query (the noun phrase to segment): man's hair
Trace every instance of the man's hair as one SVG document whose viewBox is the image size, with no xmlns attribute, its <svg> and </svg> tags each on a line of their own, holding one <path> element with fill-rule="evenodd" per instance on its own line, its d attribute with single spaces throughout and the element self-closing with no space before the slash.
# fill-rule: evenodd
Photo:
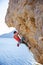
<svg viewBox="0 0 43 65">
<path fill-rule="evenodd" d="M 14 35 L 16 32 L 18 31 L 14 31 Z"/>
</svg>

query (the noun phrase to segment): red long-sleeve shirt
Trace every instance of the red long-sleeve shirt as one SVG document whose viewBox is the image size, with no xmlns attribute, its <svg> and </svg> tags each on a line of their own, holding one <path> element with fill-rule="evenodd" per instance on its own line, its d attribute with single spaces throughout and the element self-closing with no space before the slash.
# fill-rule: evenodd
<svg viewBox="0 0 43 65">
<path fill-rule="evenodd" d="M 20 42 L 20 40 L 21 40 L 19 36 L 14 35 L 14 39 L 16 39 L 16 41 Z"/>
</svg>

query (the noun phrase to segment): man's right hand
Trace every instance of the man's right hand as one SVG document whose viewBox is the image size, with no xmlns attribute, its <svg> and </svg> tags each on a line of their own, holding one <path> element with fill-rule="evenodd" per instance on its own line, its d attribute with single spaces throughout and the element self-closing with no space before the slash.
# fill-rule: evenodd
<svg viewBox="0 0 43 65">
<path fill-rule="evenodd" d="M 19 47 L 19 44 L 17 44 L 17 47 Z"/>
</svg>

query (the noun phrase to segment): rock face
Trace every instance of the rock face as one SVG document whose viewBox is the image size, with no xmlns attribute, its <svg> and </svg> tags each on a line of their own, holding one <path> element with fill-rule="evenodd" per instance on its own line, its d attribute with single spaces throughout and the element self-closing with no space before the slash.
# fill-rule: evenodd
<svg viewBox="0 0 43 65">
<path fill-rule="evenodd" d="M 27 43 L 31 45 L 31 51 L 32 51 L 37 62 L 41 63 L 42 65 L 43 63 L 43 39 L 41 40 L 38 39 L 41 37 L 43 37 L 43 0 L 9 0 L 9 5 L 5 19 L 6 24 L 10 27 L 15 27 L 19 32 L 19 34 L 25 37 L 27 41 Z"/>
</svg>

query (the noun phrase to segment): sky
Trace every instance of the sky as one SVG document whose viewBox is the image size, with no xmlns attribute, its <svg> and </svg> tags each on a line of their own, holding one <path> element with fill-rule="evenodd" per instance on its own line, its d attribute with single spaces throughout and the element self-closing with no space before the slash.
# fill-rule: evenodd
<svg viewBox="0 0 43 65">
<path fill-rule="evenodd" d="M 5 20 L 5 18 L 8 6 L 9 0 L 0 0 L 0 35 L 10 32 L 16 28 L 10 27 L 10 28 L 6 25 Z"/>
</svg>

